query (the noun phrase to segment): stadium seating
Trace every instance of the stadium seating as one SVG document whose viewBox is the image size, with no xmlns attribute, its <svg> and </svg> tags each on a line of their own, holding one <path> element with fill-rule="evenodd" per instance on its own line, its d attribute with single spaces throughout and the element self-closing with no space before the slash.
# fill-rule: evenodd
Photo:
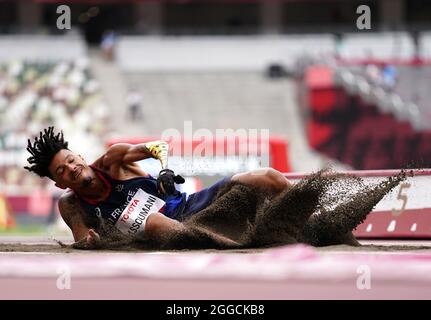
<svg viewBox="0 0 431 320">
<path fill-rule="evenodd" d="M 286 90 L 286 81 L 271 81 L 264 77 L 263 73 L 251 72 L 226 72 L 172 73 L 164 72 L 154 73 L 137 72 L 133 73 L 124 73 L 126 80 L 130 86 L 138 89 L 143 98 L 144 117 L 143 122 L 146 131 L 150 134 L 159 135 L 161 130 L 167 128 L 175 128 L 183 133 L 184 121 L 193 121 L 193 130 L 205 128 L 215 133 L 217 129 L 230 128 L 234 129 L 241 128 L 270 129 L 270 134 L 288 134 L 292 128 L 286 127 L 286 117 L 294 106 L 292 101 L 294 94 L 291 90 Z M 244 110 L 247 110 L 247 117 L 244 117 Z"/>
<path fill-rule="evenodd" d="M 323 90 L 314 84 L 322 80 L 310 81 L 309 77 L 319 77 L 323 80 L 321 70 L 324 66 L 310 66 L 307 71 L 304 83 L 308 88 L 310 98 L 306 100 L 309 104 L 310 114 L 308 135 L 310 146 L 330 157 L 335 158 L 357 169 L 391 169 L 396 168 L 429 166 L 431 162 L 428 139 L 431 128 L 431 114 L 429 110 L 430 92 L 428 86 L 431 75 L 431 67 L 426 65 L 417 66 L 413 63 L 396 64 L 380 62 L 374 64 L 370 62 L 365 64 L 341 64 L 331 71 L 333 76 L 332 80 L 326 80 L 325 94 L 321 95 Z"/>
<path fill-rule="evenodd" d="M 14 60 L 0 64 L 0 153 L 1 180 L 7 190 L 20 189 L 24 186 L 30 187 L 39 184 L 39 180 L 30 175 L 26 175 L 23 169 L 27 156 L 26 152 L 27 138 L 34 136 L 43 128 L 49 124 L 53 124 L 64 131 L 68 137 L 72 148 L 79 145 L 81 154 L 94 156 L 93 151 L 99 149 L 98 145 L 103 145 L 101 138 L 106 130 L 104 123 L 107 115 L 107 110 L 98 92 L 97 82 L 91 77 L 85 58 L 70 61 L 46 62 L 33 62 Z M 97 146 L 89 144 L 96 142 Z"/>
</svg>

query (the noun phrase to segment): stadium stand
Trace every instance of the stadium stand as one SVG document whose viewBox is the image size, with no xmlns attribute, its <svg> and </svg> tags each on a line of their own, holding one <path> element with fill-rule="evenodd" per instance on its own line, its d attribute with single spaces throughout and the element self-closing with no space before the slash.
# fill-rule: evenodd
<svg viewBox="0 0 431 320">
<path fill-rule="evenodd" d="M 407 59 L 412 59 L 415 54 L 414 42 L 412 38 L 408 33 L 402 32 L 379 32 L 377 33 L 350 33 L 343 35 L 343 39 L 339 48 L 339 56 L 344 59 L 349 60 L 379 59 L 380 60 Z"/>
<path fill-rule="evenodd" d="M 429 107 L 429 81 L 431 74 L 431 68 L 424 52 L 427 47 L 426 40 L 431 40 L 426 33 L 420 35 L 422 58 L 416 59 L 415 49 L 411 47 L 411 41 L 406 34 L 378 35 L 349 35 L 345 37 L 341 57 L 334 66 L 324 62 L 307 66 L 303 83 L 308 89 L 306 104 L 311 109 L 308 129 L 310 146 L 357 169 L 382 169 L 410 167 L 425 167 L 430 165 L 428 146 L 431 118 Z"/>
<path fill-rule="evenodd" d="M 122 70 L 135 72 L 140 71 L 166 71 L 170 72 L 187 71 L 249 71 L 260 72 L 272 63 L 277 62 L 292 68 L 299 56 L 307 54 L 314 56 L 330 55 L 334 54 L 336 45 L 335 37 L 330 34 L 308 34 L 306 35 L 271 36 L 251 36 L 173 37 L 157 37 L 125 36 L 119 40 L 116 52 L 117 61 Z"/>
<path fill-rule="evenodd" d="M 295 154 L 295 158 L 289 156 L 294 171 L 302 171 L 319 168 L 334 161 L 313 152 L 307 145 L 303 128 L 301 110 L 297 109 L 296 83 L 285 77 L 273 79 L 264 76 L 268 67 L 276 63 L 290 70 L 294 70 L 299 57 L 304 57 L 306 52 L 310 52 L 313 59 L 321 59 L 334 53 L 336 43 L 333 35 L 325 34 L 317 35 L 304 35 L 270 36 L 161 37 L 124 36 L 119 40 L 116 55 L 117 65 L 129 89 L 138 90 L 142 98 L 143 120 L 141 125 L 127 122 L 118 124 L 130 134 L 160 135 L 160 129 L 175 128 L 182 132 L 185 120 L 193 120 L 194 129 L 205 128 L 214 132 L 218 128 L 270 128 L 270 134 L 280 135 L 287 139 L 289 146 L 289 154 Z M 247 117 L 243 116 L 247 109 Z"/>
<path fill-rule="evenodd" d="M 17 161 L 12 151 L 16 150 L 21 157 L 26 145 L 26 137 L 36 134 L 49 123 L 53 123 L 68 132 L 73 131 L 75 127 L 83 133 L 88 133 L 90 137 L 104 134 L 103 121 L 106 116 L 106 111 L 97 94 L 97 83 L 91 77 L 86 66 L 81 61 L 71 62 L 47 63 L 43 64 L 15 61 L 1 66 L 0 73 L 0 81 L 3 94 L 1 105 L 2 111 L 1 124 L 1 140 L 3 155 L 1 164 L 5 166 L 23 162 L 21 160 Z"/>
<path fill-rule="evenodd" d="M 70 141 L 70 148 L 78 148 L 82 154 L 90 159 L 94 159 L 103 149 L 103 138 L 109 127 L 106 120 L 109 115 L 107 107 L 100 94 L 98 82 L 94 78 L 89 67 L 84 43 L 76 37 L 42 37 L 19 37 L 15 40 L 10 37 L 0 37 L 0 45 L 7 44 L 9 50 L 1 52 L 0 67 L 0 184 L 2 192 L 7 193 L 10 206 L 14 212 L 33 212 L 36 216 L 41 211 L 38 205 L 32 206 L 32 199 L 25 196 L 31 194 L 40 200 L 46 192 L 52 193 L 53 186 L 45 186 L 45 182 L 35 176 L 27 174 L 23 167 L 26 162 L 26 155 L 27 138 L 36 135 L 43 128 L 52 124 L 64 131 Z M 30 43 L 34 52 L 29 52 L 27 39 Z M 46 208 L 50 206 L 47 201 Z"/>
</svg>

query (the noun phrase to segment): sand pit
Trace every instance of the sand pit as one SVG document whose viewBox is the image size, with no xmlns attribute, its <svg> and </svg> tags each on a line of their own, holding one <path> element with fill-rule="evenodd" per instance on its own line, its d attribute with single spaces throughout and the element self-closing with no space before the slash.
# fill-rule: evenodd
<svg viewBox="0 0 431 320">
<path fill-rule="evenodd" d="M 234 253 L 245 254 L 263 252 L 270 249 L 259 248 L 255 249 L 234 249 L 218 250 L 214 249 L 198 250 L 165 250 L 161 251 L 155 250 L 144 250 L 133 248 L 90 250 L 83 250 L 63 247 L 54 241 L 44 237 L 34 237 L 20 240 L 15 238 L 0 237 L 0 255 L 4 255 L 7 253 L 24 253 L 63 254 L 67 255 L 86 254 L 96 255 L 104 253 L 124 253 L 128 252 L 141 253 L 187 253 L 204 252 L 209 253 L 213 252 L 222 253 Z M 398 252 L 400 253 L 412 251 L 420 251 L 424 253 L 431 253 L 431 241 L 393 241 L 387 242 L 379 240 L 363 240 L 361 246 L 335 245 L 315 248 L 316 251 L 324 253 L 350 252 L 354 253 L 359 252 Z M 65 243 L 70 245 L 71 241 L 65 241 Z"/>
</svg>

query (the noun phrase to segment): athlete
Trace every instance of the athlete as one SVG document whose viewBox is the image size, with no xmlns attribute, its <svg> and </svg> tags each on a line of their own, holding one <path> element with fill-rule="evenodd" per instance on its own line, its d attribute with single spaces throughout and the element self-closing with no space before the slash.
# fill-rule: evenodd
<svg viewBox="0 0 431 320">
<path fill-rule="evenodd" d="M 30 165 L 26 169 L 40 176 L 52 179 L 57 187 L 66 190 L 59 200 L 59 210 L 62 217 L 71 230 L 76 244 L 88 249 L 97 248 L 101 240 L 96 228 L 97 222 L 101 220 L 107 225 L 126 235 L 138 237 L 143 235 L 147 238 L 157 240 L 173 232 L 180 233 L 186 231 L 181 221 L 208 206 L 214 199 L 220 187 L 229 181 L 236 181 L 262 189 L 275 195 L 291 187 L 290 182 L 279 172 L 271 168 L 265 168 L 238 174 L 223 179 L 206 189 L 189 195 L 176 191 L 175 184 L 184 183 L 184 179 L 168 168 L 168 155 L 169 147 L 167 143 L 159 140 L 135 145 L 120 143 L 112 146 L 92 164 L 88 165 L 82 157 L 68 149 L 68 142 L 64 140 L 63 132 L 55 133 L 53 127 L 49 127 L 35 137 L 32 143 L 29 138 L 27 149 L 31 155 L 27 160 Z M 157 179 L 144 172 L 136 162 L 148 158 L 159 159 L 162 168 Z M 207 231 L 206 236 L 211 241 L 234 247 L 236 242 L 228 238 Z"/>
</svg>

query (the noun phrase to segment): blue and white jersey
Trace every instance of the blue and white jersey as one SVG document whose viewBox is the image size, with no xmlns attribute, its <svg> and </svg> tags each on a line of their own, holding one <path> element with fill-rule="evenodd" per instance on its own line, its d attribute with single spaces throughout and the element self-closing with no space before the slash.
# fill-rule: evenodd
<svg viewBox="0 0 431 320">
<path fill-rule="evenodd" d="M 96 216 L 102 219 L 109 225 L 114 226 L 124 234 L 133 235 L 143 231 L 145 226 L 146 221 L 150 213 L 160 212 L 169 217 L 174 217 L 177 209 L 182 208 L 186 200 L 186 194 L 182 193 L 172 196 L 166 196 L 159 194 L 157 187 L 157 180 L 151 176 L 147 177 L 137 177 L 126 180 L 117 180 L 95 167 L 90 166 L 106 185 L 108 189 L 107 197 L 102 201 L 96 202 L 84 198 L 78 195 L 81 206 L 87 216 L 92 217 Z"/>
</svg>

